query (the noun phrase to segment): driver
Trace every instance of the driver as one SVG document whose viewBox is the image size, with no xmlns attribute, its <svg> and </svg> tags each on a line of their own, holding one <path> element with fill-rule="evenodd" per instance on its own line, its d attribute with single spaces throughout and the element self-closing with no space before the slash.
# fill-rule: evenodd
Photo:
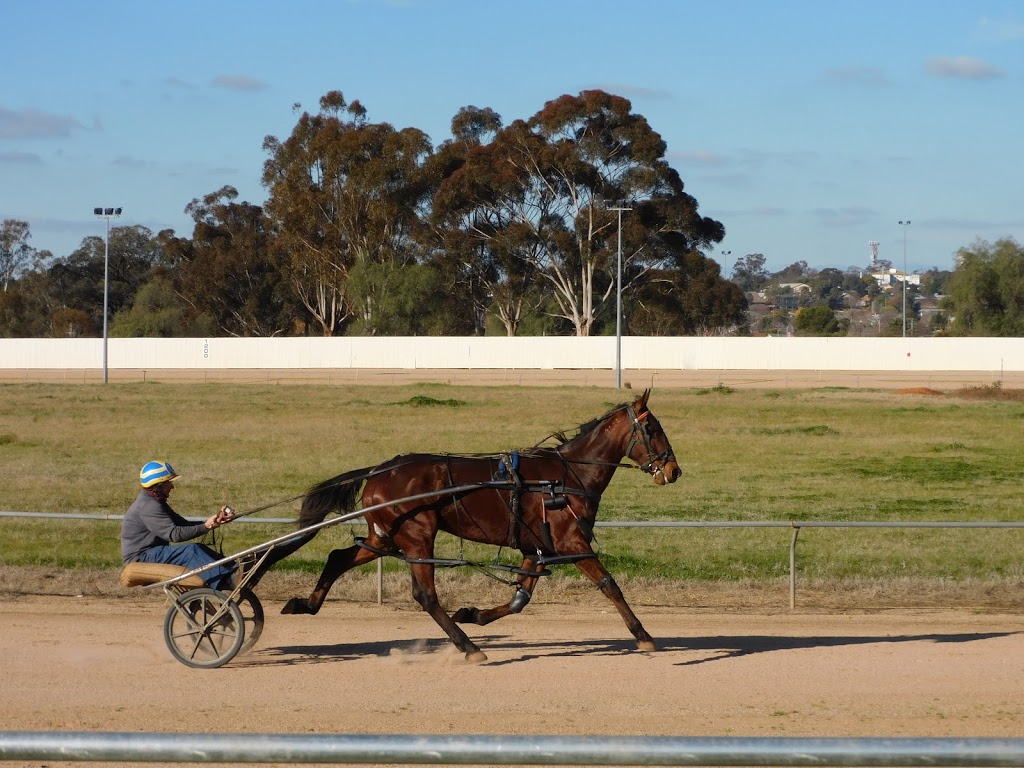
<svg viewBox="0 0 1024 768">
<path fill-rule="evenodd" d="M 139 562 L 174 564 L 191 571 L 223 558 L 209 546 L 198 542 L 179 544 L 199 537 L 234 519 L 234 512 L 226 505 L 202 523 L 192 523 L 175 512 L 167 502 L 178 475 L 170 464 L 162 461 L 149 461 L 140 471 L 141 491 L 124 516 L 121 529 L 121 550 L 123 563 Z M 199 574 L 209 586 L 218 589 L 230 589 L 235 563 L 226 563 Z"/>
</svg>

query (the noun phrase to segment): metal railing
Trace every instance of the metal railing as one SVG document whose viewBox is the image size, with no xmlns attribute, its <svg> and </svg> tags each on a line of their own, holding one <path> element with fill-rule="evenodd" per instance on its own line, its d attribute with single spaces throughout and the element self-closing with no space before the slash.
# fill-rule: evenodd
<svg viewBox="0 0 1024 768">
<path fill-rule="evenodd" d="M 955 529 L 1017 529 L 1024 528 L 1024 522 L 890 522 L 886 521 L 840 522 L 812 521 L 729 521 L 707 522 L 597 522 L 596 526 L 619 527 L 712 528 L 792 528 L 789 547 L 789 566 L 790 610 L 795 609 L 796 601 L 796 546 L 800 531 L 804 528 L 884 528 Z"/>
<path fill-rule="evenodd" d="M 791 529 L 789 548 L 789 606 L 792 611 L 796 606 L 797 580 L 796 546 L 800 532 L 803 528 L 880 528 L 905 529 L 1024 529 L 1024 522 L 917 522 L 861 521 L 839 522 L 815 521 L 598 521 L 595 527 L 618 528 L 780 528 Z M 37 513 L 0 511 L 0 517 L 97 520 L 102 521 L 120 521 L 124 515 L 106 515 L 82 513 Z M 262 518 L 240 517 L 234 523 L 293 524 L 297 521 L 293 518 Z M 383 559 L 378 559 L 377 585 L 379 605 L 383 603 Z"/>
<path fill-rule="evenodd" d="M 677 737 L 430 735 L 216 734 L 190 733 L 187 739 L 176 733 L 52 732 L 13 732 L 0 732 L 0 760 L 47 761 L 298 763 L 553 765 L 694 766 L 928 766 L 1024 766 L 1024 738 L 771 738 Z"/>
</svg>

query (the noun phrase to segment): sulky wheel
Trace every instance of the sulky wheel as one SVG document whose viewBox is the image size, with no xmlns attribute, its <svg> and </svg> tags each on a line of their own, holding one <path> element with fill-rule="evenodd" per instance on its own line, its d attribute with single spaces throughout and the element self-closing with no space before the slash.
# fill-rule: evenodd
<svg viewBox="0 0 1024 768">
<path fill-rule="evenodd" d="M 176 598 L 168 610 L 164 624 L 164 635 L 166 644 L 174 657 L 187 666 L 199 668 L 217 668 L 227 663 L 238 653 L 244 642 L 245 622 L 240 608 L 223 593 L 213 589 L 204 587 L 190 590 Z"/>
<path fill-rule="evenodd" d="M 248 651 L 255 645 L 262 633 L 264 624 L 264 611 L 261 603 L 255 594 L 247 589 L 242 589 L 237 599 L 238 607 L 243 618 L 244 626 L 244 640 L 239 652 L 244 653 Z"/>
</svg>

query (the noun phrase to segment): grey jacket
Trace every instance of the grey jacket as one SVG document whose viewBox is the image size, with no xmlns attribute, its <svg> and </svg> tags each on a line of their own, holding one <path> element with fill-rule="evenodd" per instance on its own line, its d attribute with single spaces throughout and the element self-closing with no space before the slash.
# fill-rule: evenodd
<svg viewBox="0 0 1024 768">
<path fill-rule="evenodd" d="M 204 535 L 207 531 L 204 523 L 192 523 L 176 513 L 165 500 L 158 499 L 143 489 L 125 514 L 121 529 L 121 550 L 123 563 L 135 562 L 142 552 L 152 547 L 165 545 L 169 543 L 186 541 Z"/>
</svg>

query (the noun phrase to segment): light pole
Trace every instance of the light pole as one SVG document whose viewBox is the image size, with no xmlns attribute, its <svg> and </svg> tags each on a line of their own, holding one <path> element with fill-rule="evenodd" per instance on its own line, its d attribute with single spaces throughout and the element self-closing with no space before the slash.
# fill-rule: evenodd
<svg viewBox="0 0 1024 768">
<path fill-rule="evenodd" d="M 108 383 L 108 314 L 109 292 L 109 249 L 110 219 L 121 215 L 122 208 L 102 208 L 96 207 L 93 212 L 97 217 L 105 219 L 106 223 L 104 258 L 104 288 L 103 311 L 103 384 Z"/>
<path fill-rule="evenodd" d="M 912 224 L 909 219 L 905 221 L 901 220 L 897 223 L 903 227 L 903 254 L 904 258 L 903 283 L 903 337 L 906 338 L 907 326 L 906 314 L 907 304 L 906 300 L 907 298 L 907 228 Z"/>
<path fill-rule="evenodd" d="M 617 241 L 617 292 L 616 315 L 616 388 L 621 389 L 622 384 L 621 365 L 621 330 L 622 306 L 622 213 L 633 209 L 628 207 L 613 207 L 608 210 L 617 211 L 618 226 Z"/>
</svg>

